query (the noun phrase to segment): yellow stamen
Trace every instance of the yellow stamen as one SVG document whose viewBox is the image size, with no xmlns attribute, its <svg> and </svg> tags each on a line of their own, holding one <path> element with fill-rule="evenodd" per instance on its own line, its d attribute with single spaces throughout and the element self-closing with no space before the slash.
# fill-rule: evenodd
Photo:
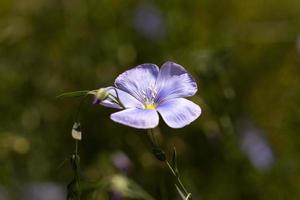
<svg viewBox="0 0 300 200">
<path fill-rule="evenodd" d="M 154 104 L 145 104 L 145 109 L 153 110 L 156 109 L 156 105 Z"/>
</svg>

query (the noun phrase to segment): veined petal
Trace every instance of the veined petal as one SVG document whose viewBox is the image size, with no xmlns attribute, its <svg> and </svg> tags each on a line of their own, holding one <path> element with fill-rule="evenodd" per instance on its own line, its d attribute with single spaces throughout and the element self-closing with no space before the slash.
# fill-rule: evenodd
<svg viewBox="0 0 300 200">
<path fill-rule="evenodd" d="M 110 99 L 108 99 L 101 101 L 97 99 L 95 99 L 93 103 L 95 104 L 99 104 L 104 106 L 107 107 L 111 108 L 122 109 L 122 107 L 114 102 Z"/>
<path fill-rule="evenodd" d="M 134 97 L 129 94 L 128 93 L 116 88 L 112 87 L 107 87 L 106 89 L 109 94 L 117 98 L 118 97 L 120 101 L 126 109 L 127 108 L 144 108 L 144 105 Z M 99 102 L 98 103 L 104 106 L 113 108 L 122 109 L 122 107 L 110 98 L 108 98 L 104 100 Z"/>
<path fill-rule="evenodd" d="M 153 128 L 157 126 L 159 122 L 159 118 L 158 114 L 156 110 L 141 109 L 135 108 L 130 108 L 125 110 L 114 113 L 111 115 L 111 119 L 116 122 L 121 124 L 135 128 L 142 129 L 146 129 Z"/>
<path fill-rule="evenodd" d="M 187 73 L 187 72 L 182 66 L 177 64 L 173 62 L 167 62 L 162 65 L 162 66 L 159 72 L 158 77 L 156 83 L 157 96 L 155 101 L 159 103 L 167 99 L 192 96 L 197 92 L 197 85 L 191 75 Z"/>
<path fill-rule="evenodd" d="M 166 123 L 166 124 L 172 128 L 181 128 L 189 124 L 195 120 L 200 116 L 201 112 L 201 108 L 196 104 L 186 99 L 182 98 L 177 98 L 173 99 L 170 99 L 165 101 L 159 105 L 157 109 L 160 114 Z"/>
<path fill-rule="evenodd" d="M 158 75 L 159 69 L 157 65 L 153 64 L 142 64 L 132 69 L 128 70 L 123 73 L 119 75 L 115 81 L 115 86 L 120 89 L 130 94 L 143 103 L 144 101 L 147 90 L 151 87 L 154 87 Z"/>
</svg>

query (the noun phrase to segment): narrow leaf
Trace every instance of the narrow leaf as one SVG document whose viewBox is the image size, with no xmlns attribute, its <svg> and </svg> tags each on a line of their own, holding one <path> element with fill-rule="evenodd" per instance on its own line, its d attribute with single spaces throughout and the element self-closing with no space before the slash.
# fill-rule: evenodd
<svg viewBox="0 0 300 200">
<path fill-rule="evenodd" d="M 69 97 L 78 97 L 85 96 L 89 92 L 91 91 L 85 90 L 83 91 L 81 91 L 69 92 L 58 95 L 56 98 Z"/>
<path fill-rule="evenodd" d="M 186 200 L 187 200 L 191 199 L 192 195 L 190 192 L 185 199 Z"/>
<path fill-rule="evenodd" d="M 176 183 L 175 186 L 182 200 L 186 200 L 186 198 L 184 194 L 181 190 L 177 185 Z"/>
<path fill-rule="evenodd" d="M 175 146 L 174 148 L 172 160 L 172 165 L 174 166 L 172 166 L 174 170 L 174 171 L 178 177 L 179 173 L 177 165 L 177 152 Z"/>
</svg>

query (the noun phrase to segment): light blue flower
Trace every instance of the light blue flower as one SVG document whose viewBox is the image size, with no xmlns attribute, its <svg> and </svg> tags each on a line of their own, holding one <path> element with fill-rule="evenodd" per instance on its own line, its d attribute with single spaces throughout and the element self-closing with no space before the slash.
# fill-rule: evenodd
<svg viewBox="0 0 300 200">
<path fill-rule="evenodd" d="M 191 75 L 180 65 L 172 62 L 165 62 L 160 69 L 154 64 L 142 64 L 119 75 L 115 81 L 115 87 L 107 87 L 106 89 L 109 94 L 109 98 L 96 102 L 107 107 L 118 108 L 123 110 L 112 114 L 111 119 L 118 123 L 132 127 L 142 129 L 146 129 L 155 128 L 159 123 L 159 113 L 167 125 L 173 128 L 181 128 L 189 124 L 198 118 L 201 113 L 201 109 L 199 106 L 183 97 L 189 97 L 194 95 L 197 91 L 197 85 Z"/>
</svg>

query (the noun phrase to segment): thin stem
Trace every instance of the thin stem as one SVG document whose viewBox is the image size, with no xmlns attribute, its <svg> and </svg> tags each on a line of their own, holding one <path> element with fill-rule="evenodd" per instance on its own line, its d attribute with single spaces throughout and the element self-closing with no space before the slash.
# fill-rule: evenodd
<svg viewBox="0 0 300 200">
<path fill-rule="evenodd" d="M 148 129 L 147 132 L 147 134 L 152 145 L 153 146 L 158 146 L 156 138 L 155 138 L 153 129 Z"/>
<path fill-rule="evenodd" d="M 81 109 L 83 104 L 87 97 L 89 93 L 87 93 L 81 100 L 78 106 L 77 113 L 76 111 L 75 118 L 75 122 L 79 121 Z"/>
<path fill-rule="evenodd" d="M 189 193 L 183 184 L 178 174 L 176 174 L 174 170 L 170 164 L 168 160 L 165 161 L 165 162 L 168 167 L 173 175 L 175 176 L 177 181 L 183 190 L 184 190 L 185 194 L 186 195 L 190 194 Z"/>
<path fill-rule="evenodd" d="M 75 156 L 78 156 L 78 140 L 75 140 Z"/>
</svg>

